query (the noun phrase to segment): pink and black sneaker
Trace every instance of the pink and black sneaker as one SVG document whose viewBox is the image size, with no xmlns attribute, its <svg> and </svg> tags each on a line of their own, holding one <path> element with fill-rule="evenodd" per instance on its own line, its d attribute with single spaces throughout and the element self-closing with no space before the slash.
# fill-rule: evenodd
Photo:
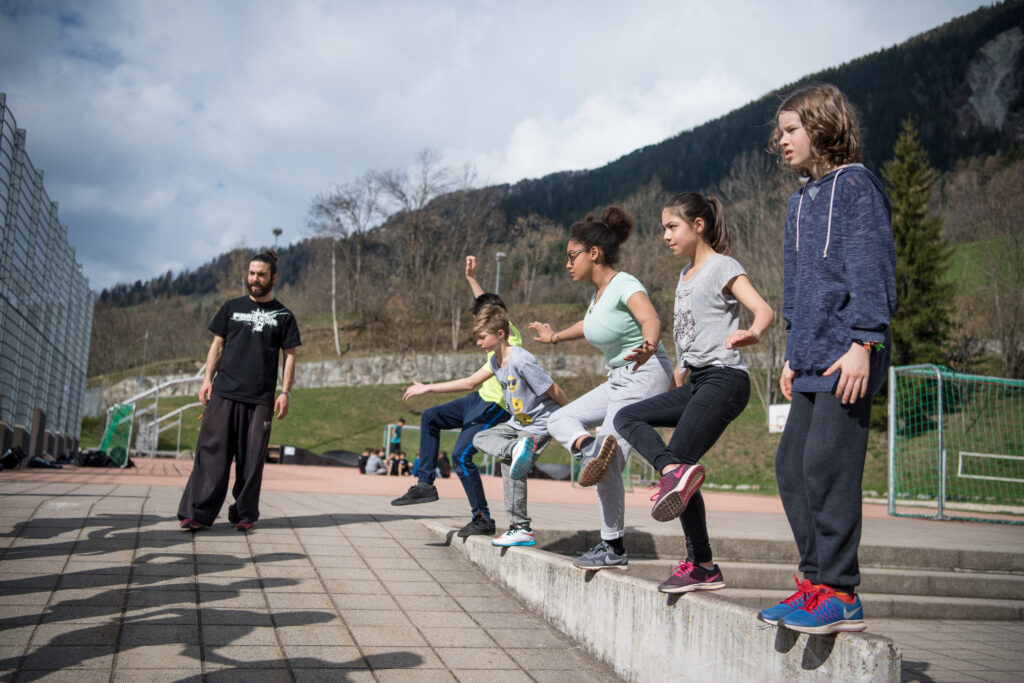
<svg viewBox="0 0 1024 683">
<path fill-rule="evenodd" d="M 721 570 L 717 564 L 710 570 L 687 560 L 679 563 L 675 572 L 665 581 L 659 585 L 658 590 L 664 593 L 676 594 L 704 590 L 717 590 L 726 587 Z"/>
<path fill-rule="evenodd" d="M 650 515 L 657 521 L 669 521 L 678 517 L 682 514 L 691 498 L 697 491 L 705 479 L 705 471 L 703 467 L 699 465 L 682 465 L 662 476 L 658 492 L 650 497 L 654 502 Z"/>
</svg>

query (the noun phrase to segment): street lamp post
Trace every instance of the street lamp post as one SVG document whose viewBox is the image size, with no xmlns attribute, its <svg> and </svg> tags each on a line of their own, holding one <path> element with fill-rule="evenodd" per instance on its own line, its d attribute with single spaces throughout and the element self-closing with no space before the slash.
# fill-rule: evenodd
<svg viewBox="0 0 1024 683">
<path fill-rule="evenodd" d="M 497 265 L 496 273 L 495 294 L 499 294 L 500 284 L 500 270 L 501 260 L 508 255 L 504 252 L 498 251 L 495 256 Z"/>
</svg>

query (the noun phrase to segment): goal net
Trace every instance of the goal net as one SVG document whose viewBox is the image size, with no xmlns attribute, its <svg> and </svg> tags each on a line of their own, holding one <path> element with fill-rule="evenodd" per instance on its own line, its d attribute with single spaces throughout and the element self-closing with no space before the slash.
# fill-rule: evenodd
<svg viewBox="0 0 1024 683">
<path fill-rule="evenodd" d="M 889 386 L 889 512 L 893 515 L 1024 523 L 1024 381 L 963 374 L 936 365 L 917 365 L 891 368 Z"/>
</svg>

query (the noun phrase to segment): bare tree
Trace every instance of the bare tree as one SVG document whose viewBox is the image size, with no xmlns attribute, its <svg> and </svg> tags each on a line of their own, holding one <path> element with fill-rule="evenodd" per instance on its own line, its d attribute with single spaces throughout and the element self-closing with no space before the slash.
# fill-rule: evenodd
<svg viewBox="0 0 1024 683">
<path fill-rule="evenodd" d="M 360 302 L 363 258 L 366 234 L 384 214 L 381 199 L 383 188 L 377 172 L 369 171 L 355 181 L 336 187 L 315 197 L 311 204 L 309 212 L 309 225 L 315 233 L 332 239 L 331 262 L 331 308 L 336 354 L 341 355 L 336 308 L 337 294 L 336 253 L 338 245 L 343 242 L 348 248 L 346 252 L 351 263 L 349 285 L 346 289 L 350 309 Z"/>
<path fill-rule="evenodd" d="M 778 401 L 780 392 L 777 381 L 784 362 L 786 338 L 784 322 L 781 315 L 783 274 L 782 254 L 787 199 L 797 187 L 796 179 L 789 173 L 782 170 L 763 154 L 748 152 L 737 157 L 732 164 L 729 175 L 721 182 L 720 189 L 725 206 L 728 225 L 735 246 L 733 256 L 743 264 L 753 284 L 775 312 L 777 322 L 767 330 L 756 347 L 751 348 L 750 359 L 759 358 L 764 373 L 752 373 L 752 384 L 767 414 L 769 405 Z"/>
<path fill-rule="evenodd" d="M 988 283 L 988 292 L 991 303 L 989 323 L 1000 341 L 1002 370 L 1005 377 L 1018 377 L 1024 374 L 1024 263 L 1024 233 L 1020 226 L 1021 215 L 1024 215 L 1024 199 L 1020 191 L 1024 184 L 1024 163 L 1019 162 L 997 172 L 986 185 L 983 204 L 974 209 L 982 242 L 983 264 Z"/>
<path fill-rule="evenodd" d="M 414 166 L 409 170 L 391 170 L 377 174 L 377 181 L 400 215 L 405 231 L 409 256 L 407 267 L 415 281 L 424 271 L 424 259 L 426 247 L 426 237 L 428 230 L 436 225 L 436 216 L 427 208 L 433 200 L 451 189 L 455 179 L 452 169 L 443 163 L 443 155 L 436 150 L 424 149 L 417 154 Z"/>
</svg>

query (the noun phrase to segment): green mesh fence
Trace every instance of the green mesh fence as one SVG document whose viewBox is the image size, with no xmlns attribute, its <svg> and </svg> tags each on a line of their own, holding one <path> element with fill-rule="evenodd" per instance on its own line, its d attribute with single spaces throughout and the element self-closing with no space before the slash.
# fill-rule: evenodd
<svg viewBox="0 0 1024 683">
<path fill-rule="evenodd" d="M 134 412 L 134 404 L 115 404 L 111 410 L 107 427 L 99 447 L 120 467 L 125 467 L 128 461 L 127 453 L 131 437 Z"/>
<path fill-rule="evenodd" d="M 960 374 L 938 366 L 920 365 L 893 368 L 890 373 L 889 396 L 890 467 L 889 510 L 893 515 L 1024 523 L 1024 381 Z"/>
</svg>

